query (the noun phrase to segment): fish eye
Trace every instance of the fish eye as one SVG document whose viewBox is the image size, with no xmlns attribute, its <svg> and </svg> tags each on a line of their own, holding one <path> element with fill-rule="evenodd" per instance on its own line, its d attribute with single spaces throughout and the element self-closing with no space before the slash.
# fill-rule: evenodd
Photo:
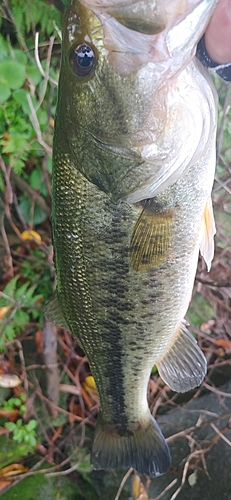
<svg viewBox="0 0 231 500">
<path fill-rule="evenodd" d="M 92 47 L 86 43 L 81 43 L 83 44 L 78 45 L 71 54 L 70 59 L 71 64 L 73 68 L 73 69 L 78 76 L 85 76 L 89 75 L 93 68 L 95 60 L 95 53 Z"/>
</svg>

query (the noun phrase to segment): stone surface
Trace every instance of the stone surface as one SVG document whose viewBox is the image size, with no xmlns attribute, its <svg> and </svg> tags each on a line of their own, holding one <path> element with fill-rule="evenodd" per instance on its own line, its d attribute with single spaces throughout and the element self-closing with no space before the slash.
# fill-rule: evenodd
<svg viewBox="0 0 231 500">
<path fill-rule="evenodd" d="M 183 470 L 188 457 L 192 451 L 209 446 L 216 433 L 209 423 L 222 416 L 215 424 L 220 431 L 226 426 L 231 416 L 231 380 L 217 390 L 227 393 L 227 397 L 210 392 L 202 397 L 190 400 L 190 402 L 180 407 L 159 418 L 158 422 L 166 438 L 194 426 L 198 421 L 203 423 L 203 426 L 191 432 L 189 438 L 181 437 L 169 443 L 172 457 L 172 466 L 168 473 L 152 481 L 149 490 L 149 498 L 153 500 L 175 479 L 177 480 L 173 487 L 161 497 L 161 500 L 170 500 L 181 484 Z M 205 454 L 206 472 L 202 462 L 189 461 L 192 466 L 189 468 L 183 488 L 175 498 L 179 500 L 231 500 L 231 447 L 222 439 L 218 439 L 209 451 Z M 121 480 L 124 476 L 124 472 L 120 474 L 114 473 L 104 473 L 100 471 L 93 474 L 94 482 L 101 500 L 114 500 Z M 127 481 L 119 500 L 131 500 L 131 481 Z M 225 432 L 225 437 L 231 441 L 231 429 Z"/>
</svg>

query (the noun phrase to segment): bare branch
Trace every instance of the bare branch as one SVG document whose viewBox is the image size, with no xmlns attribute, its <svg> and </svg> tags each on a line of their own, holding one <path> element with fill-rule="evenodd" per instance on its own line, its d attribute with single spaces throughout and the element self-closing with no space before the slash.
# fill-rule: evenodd
<svg viewBox="0 0 231 500">
<path fill-rule="evenodd" d="M 41 74 L 45 79 L 46 80 L 50 81 L 53 85 L 58 86 L 58 82 L 52 78 L 44 71 L 40 61 L 38 49 L 39 34 L 40 33 L 36 32 L 35 37 L 35 59 L 39 70 Z"/>
</svg>

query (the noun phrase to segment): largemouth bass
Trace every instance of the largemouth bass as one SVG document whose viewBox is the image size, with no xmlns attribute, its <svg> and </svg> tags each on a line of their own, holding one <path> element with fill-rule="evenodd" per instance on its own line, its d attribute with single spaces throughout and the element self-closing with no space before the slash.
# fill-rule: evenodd
<svg viewBox="0 0 231 500">
<path fill-rule="evenodd" d="M 147 403 L 147 388 L 151 369 L 155 363 L 163 380 L 175 391 L 188 391 L 201 383 L 206 372 L 206 359 L 188 329 L 184 319 L 191 296 L 197 264 L 199 248 L 210 268 L 213 252 L 214 224 L 211 199 L 215 162 L 216 96 L 208 74 L 194 57 L 197 42 L 202 35 L 216 5 L 216 0 L 111 1 L 103 0 L 71 0 L 63 21 L 63 46 L 54 142 L 52 223 L 57 279 L 57 290 L 47 309 L 49 319 L 70 330 L 79 339 L 86 354 L 98 389 L 100 408 L 92 454 L 93 468 L 131 467 L 152 477 L 164 473 L 171 463 L 168 447 Z"/>
</svg>

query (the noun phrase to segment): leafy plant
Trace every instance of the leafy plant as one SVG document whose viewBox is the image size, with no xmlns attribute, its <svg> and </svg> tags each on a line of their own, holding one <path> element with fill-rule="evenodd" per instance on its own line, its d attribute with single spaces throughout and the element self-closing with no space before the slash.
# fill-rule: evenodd
<svg viewBox="0 0 231 500">
<path fill-rule="evenodd" d="M 4 18 L 10 23 L 15 33 L 6 39 L 0 32 L 0 153 L 6 169 L 0 173 L 0 191 L 4 192 L 7 184 L 6 173 L 11 170 L 22 177 L 34 191 L 29 194 L 21 186 L 18 203 L 19 212 L 26 223 L 32 226 L 39 224 L 47 218 L 47 213 L 37 201 L 36 192 L 45 197 L 50 195 L 49 178 L 51 171 L 51 158 L 53 131 L 53 120 L 57 96 L 56 83 L 58 79 L 59 57 L 55 56 L 51 68 L 50 66 L 54 36 L 51 42 L 47 42 L 47 35 L 57 34 L 61 24 L 61 15 L 55 8 L 40 0 L 33 0 L 25 2 L 25 0 L 13 0 L 0 7 L 4 26 Z M 34 59 L 35 31 L 39 31 L 40 41 L 36 49 L 40 67 Z M 15 46 L 15 35 L 19 42 Z M 31 35 L 25 40 L 27 34 Z M 49 84 L 50 78 L 53 83 Z"/>
<path fill-rule="evenodd" d="M 54 31 L 54 24 L 60 26 L 60 14 L 58 10 L 50 4 L 49 6 L 44 0 L 10 0 L 9 4 L 4 9 L 6 17 L 12 22 L 19 40 L 24 39 L 26 35 L 36 30 L 42 31 L 46 36 L 50 36 Z"/>
<path fill-rule="evenodd" d="M 18 397 L 13 397 L 6 401 L 4 401 L 3 406 L 4 410 L 9 411 L 9 412 L 17 408 L 19 409 L 19 414 L 22 415 L 26 412 L 26 406 L 25 401 L 26 403 L 26 397 L 24 393 L 20 393 Z"/>
<path fill-rule="evenodd" d="M 13 340 L 25 327 L 30 320 L 30 314 L 33 319 L 37 319 L 41 313 L 40 311 L 36 309 L 36 303 L 42 298 L 42 294 L 36 294 L 35 291 L 37 287 L 37 283 L 32 285 L 29 280 L 24 283 L 20 283 L 19 276 L 15 276 L 11 281 L 9 281 L 0 297 L 0 308 L 2 308 L 4 312 L 4 322 L 2 323 L 2 327 L 0 331 L 1 336 L 0 339 L 0 348 L 3 348 L 5 342 Z"/>
<path fill-rule="evenodd" d="M 36 445 L 37 441 L 36 436 L 36 430 L 38 423 L 35 419 L 30 420 L 27 424 L 23 424 L 23 423 L 22 419 L 17 419 L 16 423 L 12 422 L 8 422 L 4 425 L 9 431 L 13 433 L 13 440 L 17 442 L 17 443 L 29 445 L 31 447 L 32 451 Z"/>
</svg>

